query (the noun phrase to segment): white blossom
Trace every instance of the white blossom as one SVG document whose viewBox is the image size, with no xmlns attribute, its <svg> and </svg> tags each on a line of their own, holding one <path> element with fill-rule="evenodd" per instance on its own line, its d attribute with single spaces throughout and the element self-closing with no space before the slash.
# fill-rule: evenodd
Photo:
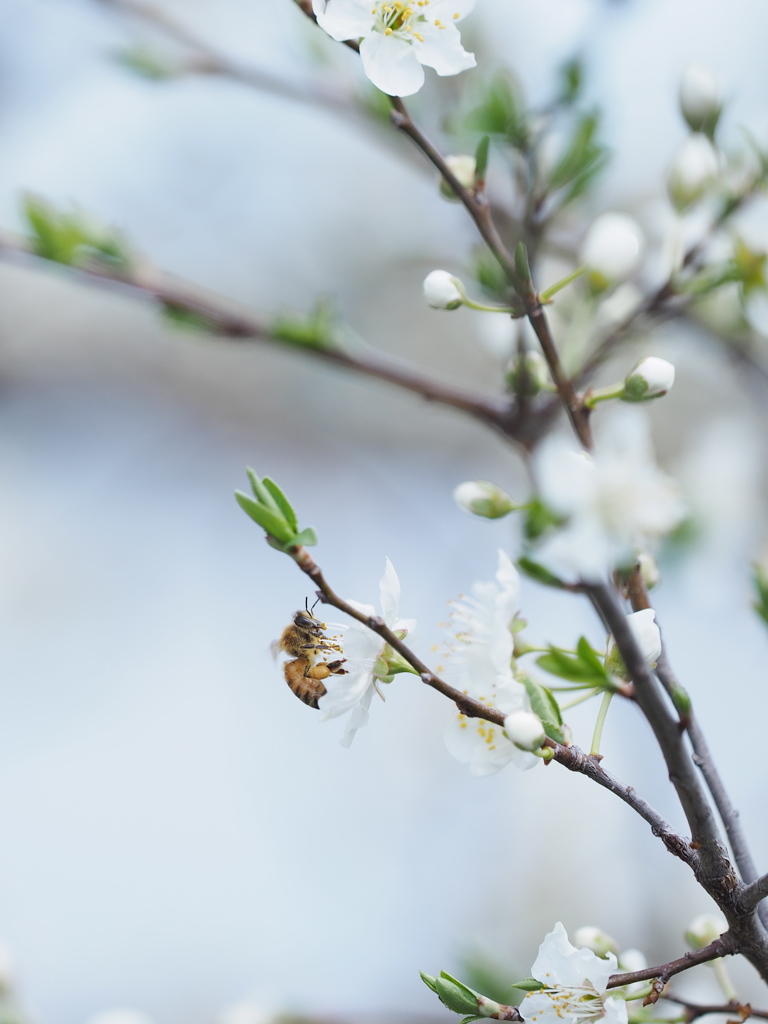
<svg viewBox="0 0 768 1024">
<path fill-rule="evenodd" d="M 455 639 L 444 674 L 459 690 L 507 716 L 517 711 L 531 711 L 525 687 L 514 678 L 511 667 L 514 643 L 510 628 L 519 604 L 519 575 L 507 555 L 499 550 L 498 570 L 493 581 L 474 583 L 470 595 L 455 603 L 452 610 L 452 624 L 455 631 Z M 449 752 L 461 762 L 468 764 L 472 775 L 483 776 L 497 772 L 511 761 L 523 770 L 533 767 L 539 760 L 535 755 L 519 749 L 504 733 L 501 727 L 482 719 L 469 718 L 458 712 L 449 722 L 445 737 Z"/>
<path fill-rule="evenodd" d="M 689 65 L 684 71 L 681 81 L 679 97 L 681 111 L 685 120 L 694 131 L 701 131 L 716 120 L 722 105 L 722 87 L 719 79 L 710 69 L 697 65 Z"/>
<path fill-rule="evenodd" d="M 377 662 L 385 646 L 381 637 L 357 621 L 353 621 L 345 631 L 343 641 L 346 675 L 332 675 L 326 682 L 328 690 L 318 701 L 322 721 L 327 720 L 351 711 L 341 743 L 348 748 L 357 730 L 363 727 L 368 721 L 371 702 L 376 693 L 384 699 L 378 684 L 390 681 L 379 673 Z M 398 606 L 400 595 L 400 584 L 392 563 L 387 558 L 384 573 L 380 581 L 381 616 L 390 630 L 410 632 L 414 626 L 413 620 L 398 620 Z M 359 611 L 369 616 L 378 614 L 373 606 L 349 600 L 349 604 Z"/>
<path fill-rule="evenodd" d="M 598 217 L 592 224 L 582 244 L 581 251 L 581 261 L 590 272 L 599 276 L 606 283 L 610 284 L 629 277 L 638 267 L 642 253 L 643 243 L 643 234 L 637 222 L 627 215 L 614 212 L 608 212 Z"/>
<path fill-rule="evenodd" d="M 405 96 L 418 92 L 424 82 L 423 65 L 431 67 L 441 76 L 454 75 L 477 65 L 474 56 L 463 49 L 457 25 L 474 7 L 475 0 L 413 0 L 412 4 L 404 0 L 313 0 L 313 9 L 320 27 L 338 41 L 359 40 L 362 64 L 366 75 L 377 88 L 390 95 Z"/>
<path fill-rule="evenodd" d="M 628 1018 L 626 1004 L 622 995 L 606 992 L 609 977 L 618 970 L 616 956 L 610 951 L 603 958 L 586 948 L 578 949 L 569 942 L 565 928 L 558 922 L 552 932 L 545 937 L 531 971 L 532 976 L 547 987 L 527 994 L 518 1008 L 524 1019 L 532 1024 L 578 1024 L 601 1021 L 605 1024 L 626 1024 Z"/>
<path fill-rule="evenodd" d="M 667 179 L 668 190 L 673 204 L 677 210 L 681 211 L 701 199 L 714 183 L 720 173 L 720 161 L 717 151 L 708 138 L 703 134 L 697 132 L 691 134 L 683 143 L 671 163 Z"/>
<path fill-rule="evenodd" d="M 625 565 L 641 547 L 645 548 L 674 528 L 684 518 L 685 510 L 678 485 L 658 468 L 654 462 L 647 421 L 638 410 L 622 407 L 603 420 L 604 430 L 597 439 L 594 456 L 574 451 L 562 437 L 554 436 L 544 441 L 534 456 L 533 469 L 541 500 L 556 514 L 565 518 L 565 523 L 543 539 L 536 558 L 557 573 L 572 574 L 588 582 L 601 579 L 618 565 Z"/>
<path fill-rule="evenodd" d="M 436 270 L 428 274 L 423 283 L 423 291 L 425 299 L 430 306 L 437 309 L 454 310 L 464 303 L 464 291 L 462 281 L 444 270 Z"/>
<path fill-rule="evenodd" d="M 86 1024 L 153 1024 L 152 1018 L 147 1014 L 141 1011 L 127 1008 L 116 1008 L 110 1010 L 102 1011 L 88 1018 Z"/>
<path fill-rule="evenodd" d="M 608 952 L 616 953 L 618 948 L 615 940 L 601 929 L 595 926 L 582 926 L 573 934 L 574 942 L 577 948 L 585 948 L 602 957 Z"/>
</svg>

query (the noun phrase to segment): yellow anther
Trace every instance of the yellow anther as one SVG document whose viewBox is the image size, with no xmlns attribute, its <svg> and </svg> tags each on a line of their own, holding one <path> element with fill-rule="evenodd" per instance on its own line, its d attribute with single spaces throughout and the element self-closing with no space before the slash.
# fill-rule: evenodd
<svg viewBox="0 0 768 1024">
<path fill-rule="evenodd" d="M 454 13 L 453 18 L 455 20 L 459 19 L 460 18 L 460 14 L 458 13 Z"/>
<path fill-rule="evenodd" d="M 420 33 L 416 32 L 414 32 L 415 37 L 421 42 L 425 42 L 423 37 Z"/>
<path fill-rule="evenodd" d="M 384 34 L 388 36 L 388 35 L 392 34 L 392 29 L 389 27 L 387 27 L 384 32 Z"/>
</svg>

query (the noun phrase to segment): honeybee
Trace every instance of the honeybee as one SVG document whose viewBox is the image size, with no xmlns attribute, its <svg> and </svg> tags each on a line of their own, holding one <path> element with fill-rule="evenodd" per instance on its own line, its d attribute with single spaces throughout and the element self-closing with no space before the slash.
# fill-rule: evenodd
<svg viewBox="0 0 768 1024">
<path fill-rule="evenodd" d="M 285 679 L 292 692 L 303 702 L 312 708 L 318 708 L 318 700 L 328 691 L 322 680 L 333 674 L 346 674 L 347 670 L 342 667 L 345 661 L 344 657 L 326 662 L 327 652 L 343 653 L 340 644 L 326 634 L 327 625 L 315 617 L 305 602 L 305 609 L 294 612 L 292 622 L 285 628 L 279 639 L 271 645 L 275 656 L 282 650 L 293 659 L 286 662 L 283 667 Z"/>
</svg>

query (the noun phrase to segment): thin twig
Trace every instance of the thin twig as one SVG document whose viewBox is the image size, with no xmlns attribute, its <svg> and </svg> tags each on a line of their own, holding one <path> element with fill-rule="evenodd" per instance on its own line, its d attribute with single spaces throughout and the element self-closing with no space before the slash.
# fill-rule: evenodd
<svg viewBox="0 0 768 1024">
<path fill-rule="evenodd" d="M 87 266 L 77 267 L 66 266 L 36 255 L 25 240 L 0 234 L 0 258 L 19 261 L 31 259 L 45 262 L 90 285 L 113 290 L 155 302 L 200 318 L 213 334 L 237 341 L 256 340 L 276 345 L 285 350 L 301 351 L 327 363 L 393 384 L 433 402 L 457 409 L 488 425 L 509 439 L 517 440 L 518 419 L 514 402 L 505 398 L 487 397 L 457 386 L 438 382 L 406 364 L 368 353 L 354 355 L 337 347 L 323 347 L 293 343 L 280 336 L 272 325 L 248 312 L 234 311 L 226 300 L 145 266 L 126 275 L 94 262 Z"/>
<path fill-rule="evenodd" d="M 711 1014 L 736 1015 L 738 1020 L 744 1021 L 751 1017 L 768 1020 L 768 1011 L 756 1010 L 749 1005 L 736 1002 L 730 1002 L 723 1004 L 704 1004 L 692 1002 L 674 995 L 665 993 L 663 997 L 666 1001 L 682 1006 L 686 1010 L 685 1017 L 687 1024 L 691 1024 L 700 1017 Z"/>
<path fill-rule="evenodd" d="M 641 981 L 657 979 L 664 985 L 674 976 L 695 966 L 726 956 L 735 954 L 739 950 L 730 932 L 726 932 L 708 945 L 698 950 L 688 952 L 681 957 L 662 965 L 643 969 L 638 971 L 615 974 L 610 977 L 607 988 L 611 989 Z"/>
</svg>

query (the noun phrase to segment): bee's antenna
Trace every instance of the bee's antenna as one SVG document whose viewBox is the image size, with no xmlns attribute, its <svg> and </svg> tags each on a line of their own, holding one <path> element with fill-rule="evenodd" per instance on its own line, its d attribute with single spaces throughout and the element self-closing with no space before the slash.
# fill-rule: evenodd
<svg viewBox="0 0 768 1024">
<path fill-rule="evenodd" d="M 305 609 L 308 615 L 312 615 L 308 605 L 308 599 L 309 598 L 305 597 Z"/>
<path fill-rule="evenodd" d="M 312 606 L 311 610 L 308 609 L 309 613 L 312 614 L 315 608 L 320 601 L 320 597 L 318 596 Z"/>
</svg>

